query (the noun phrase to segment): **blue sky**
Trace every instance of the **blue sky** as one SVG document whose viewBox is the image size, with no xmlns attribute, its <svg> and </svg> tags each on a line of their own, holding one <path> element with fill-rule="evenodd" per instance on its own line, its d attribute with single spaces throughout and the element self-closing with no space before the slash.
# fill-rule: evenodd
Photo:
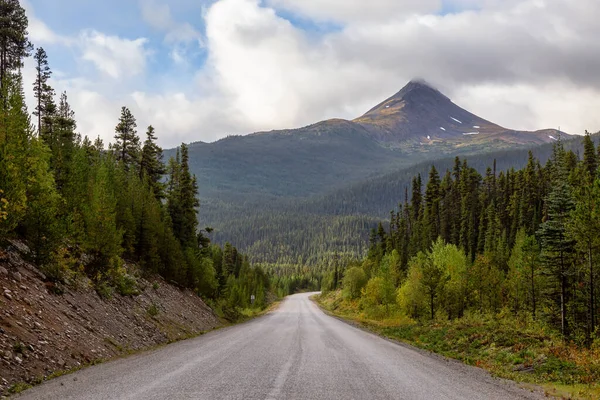
<svg viewBox="0 0 600 400">
<path fill-rule="evenodd" d="M 193 0 L 22 0 L 30 17 L 30 35 L 33 43 L 46 48 L 54 74 L 53 85 L 59 91 L 66 90 L 77 115 L 81 133 L 111 141 L 121 105 L 129 106 L 137 118 L 140 132 L 150 123 L 156 126 L 161 144 L 166 147 L 197 140 L 212 141 L 230 134 L 242 134 L 262 130 L 297 127 L 328 118 L 355 118 L 401 88 L 409 79 L 421 76 L 438 87 L 460 105 L 488 119 L 510 128 L 531 130 L 562 125 L 570 134 L 599 129 L 600 81 L 593 72 L 600 68 L 600 44 L 593 38 L 600 37 L 600 28 L 592 16 L 600 14 L 600 2 L 593 0 L 417 0 Z M 31 60 L 24 72 L 26 80 L 34 79 Z"/>
</svg>

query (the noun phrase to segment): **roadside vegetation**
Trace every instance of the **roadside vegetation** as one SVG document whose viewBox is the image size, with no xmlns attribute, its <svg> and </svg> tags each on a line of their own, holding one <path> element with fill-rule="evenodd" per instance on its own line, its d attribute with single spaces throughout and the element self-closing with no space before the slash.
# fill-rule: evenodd
<svg viewBox="0 0 600 400">
<path fill-rule="evenodd" d="M 596 344 L 590 348 L 582 347 L 572 343 L 566 343 L 554 329 L 532 320 L 530 315 L 524 314 L 515 315 L 506 309 L 498 314 L 467 312 L 462 318 L 451 320 L 441 314 L 435 320 L 424 319 L 416 320 L 406 316 L 398 305 L 390 306 L 390 311 L 384 315 L 375 316 L 361 306 L 360 301 L 344 299 L 341 289 L 322 295 L 316 299 L 322 308 L 334 315 L 353 322 L 382 336 L 395 340 L 485 369 L 495 376 L 537 386 L 541 386 L 547 395 L 568 398 L 599 399 L 600 393 L 600 344 Z"/>
<path fill-rule="evenodd" d="M 90 138 L 78 132 L 75 111 L 71 108 L 66 91 L 57 95 L 51 85 L 52 72 L 48 56 L 42 47 L 35 48 L 28 39 L 28 17 L 19 0 L 0 0 L 3 12 L 2 19 L 9 28 L 0 31 L 0 52 L 3 60 L 0 66 L 0 247 L 6 244 L 6 239 L 24 240 L 31 250 L 27 256 L 46 276 L 54 294 L 61 295 L 64 285 L 76 285 L 81 277 L 88 278 L 102 298 L 109 298 L 114 295 L 135 296 L 140 293 L 139 278 L 160 275 L 169 283 L 192 290 L 220 311 L 220 315 L 234 320 L 248 309 L 262 310 L 267 306 L 267 295 L 272 292 L 271 277 L 260 266 L 254 266 L 232 244 L 216 245 L 210 239 L 212 228 L 201 229 L 198 219 L 199 204 L 197 179 L 190 171 L 190 160 L 187 146 L 183 143 L 167 163 L 163 163 L 163 151 L 157 144 L 157 133 L 151 125 L 145 129 L 145 140 L 138 135 L 136 118 L 127 107 L 122 107 L 119 119 L 115 121 L 114 141 L 107 145 L 99 138 Z M 32 88 L 24 87 L 22 71 L 25 59 L 33 55 L 37 78 Z M 24 94 L 32 90 L 35 100 L 34 110 L 27 110 Z"/>
<path fill-rule="evenodd" d="M 597 278 L 600 255 L 600 183 L 597 148 L 588 133 L 583 139 L 584 153 L 580 155 L 564 149 L 560 140 L 555 143 L 553 155 L 544 166 L 531 155 L 525 169 L 496 172 L 495 165 L 483 176 L 457 157 L 453 170 L 446 171 L 442 179 L 432 166 L 424 192 L 421 176 L 414 176 L 410 198 L 407 190 L 399 209 L 391 212 L 389 228 L 382 225 L 372 231 L 368 256 L 362 261 L 352 261 L 326 274 L 322 281 L 322 306 L 338 315 L 358 321 L 384 335 L 485 368 L 501 376 L 532 383 L 549 382 L 566 386 L 562 389 L 581 395 L 599 395 L 600 367 L 600 340 L 598 321 L 600 284 Z"/>
</svg>

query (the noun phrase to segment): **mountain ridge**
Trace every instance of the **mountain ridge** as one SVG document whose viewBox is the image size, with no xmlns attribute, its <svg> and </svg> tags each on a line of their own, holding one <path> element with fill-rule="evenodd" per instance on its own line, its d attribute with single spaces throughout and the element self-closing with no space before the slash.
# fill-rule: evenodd
<svg viewBox="0 0 600 400">
<path fill-rule="evenodd" d="M 461 108 L 438 90 L 421 81 L 412 81 L 401 90 L 354 120 L 332 119 L 318 122 L 301 128 L 258 132 L 248 135 L 229 136 L 213 143 L 196 142 L 189 146 L 190 169 L 197 177 L 201 204 L 199 216 L 202 226 L 214 227 L 216 242 L 234 241 L 242 243 L 239 238 L 254 232 L 260 233 L 253 242 L 242 246 L 253 260 L 266 243 L 280 243 L 276 254 L 295 253 L 304 242 L 304 251 L 314 255 L 324 252 L 323 243 L 312 245 L 311 235 L 323 235 L 310 227 L 320 222 L 315 214 L 303 214 L 297 206 L 287 207 L 288 202 L 315 199 L 356 184 L 374 181 L 381 176 L 421 164 L 458 156 L 462 158 L 514 149 L 529 149 L 552 141 L 560 134 L 555 130 L 528 132 L 507 129 Z M 341 212 L 328 217 L 328 229 L 340 230 L 340 221 L 345 221 L 346 230 L 361 231 L 380 217 L 370 210 L 362 219 L 354 219 L 352 196 L 341 195 L 326 197 L 334 203 L 322 208 Z M 357 241 L 340 238 L 327 244 L 327 251 L 346 251 L 357 246 Z M 269 221 L 273 225 L 282 225 L 280 229 L 268 231 L 262 221 Z M 376 204 L 389 205 L 389 199 L 378 199 Z M 375 195 L 389 197 L 391 192 L 386 190 Z M 176 151 L 172 150 L 165 150 L 165 160 Z M 397 194 L 392 201 L 396 201 L 404 194 Z M 478 134 L 468 134 L 477 129 Z M 274 255 L 270 260 L 281 258 Z"/>
<path fill-rule="evenodd" d="M 497 140 L 511 144 L 532 144 L 551 143 L 559 134 L 565 137 L 572 136 L 554 129 L 546 128 L 534 131 L 527 131 L 507 128 L 476 115 L 457 105 L 447 96 L 423 79 L 419 78 L 410 81 L 398 92 L 375 106 L 362 115 L 351 120 L 340 118 L 331 118 L 301 127 L 254 132 L 247 135 L 236 135 L 227 137 L 274 135 L 290 135 L 298 133 L 309 133 L 320 134 L 325 129 L 348 129 L 356 131 L 363 129 L 365 134 L 386 147 L 401 148 L 406 144 L 435 145 L 439 141 L 450 141 L 451 145 L 458 146 L 465 144 Z"/>
</svg>

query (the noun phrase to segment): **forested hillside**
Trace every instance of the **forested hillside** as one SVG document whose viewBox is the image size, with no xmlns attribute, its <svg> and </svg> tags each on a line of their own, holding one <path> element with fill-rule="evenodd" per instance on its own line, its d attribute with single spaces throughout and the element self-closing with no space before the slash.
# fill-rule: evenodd
<svg viewBox="0 0 600 400">
<path fill-rule="evenodd" d="M 518 170 L 498 171 L 491 162 L 483 175 L 466 160 L 456 160 L 452 170 L 440 171 L 432 165 L 426 185 L 420 175 L 414 176 L 409 195 L 391 215 L 387 229 L 382 225 L 371 233 L 368 255 L 362 262 L 348 264 L 343 275 L 334 270 L 322 283 L 325 291 L 341 287 L 346 301 L 358 300 L 359 307 L 368 316 L 379 319 L 398 313 L 417 319 L 459 319 L 469 312 L 497 313 L 503 310 L 520 315 L 525 314 L 554 328 L 566 339 L 589 345 L 597 336 L 600 284 L 597 278 L 598 272 L 600 225 L 600 180 L 598 161 L 600 156 L 589 133 L 583 140 L 583 150 L 580 154 L 566 149 L 560 141 L 553 146 L 552 153 L 545 165 L 530 152 L 526 166 Z"/>
<path fill-rule="evenodd" d="M 331 263 L 335 254 L 347 258 L 362 258 L 368 249 L 367 242 L 370 230 L 380 222 L 388 223 L 390 212 L 405 201 L 406 190 L 410 190 L 412 178 L 421 174 L 423 185 L 427 183 L 429 168 L 434 164 L 440 173 L 454 168 L 455 157 L 438 160 L 423 162 L 414 166 L 357 183 L 305 200 L 272 200 L 267 204 L 246 203 L 242 206 L 220 204 L 217 208 L 211 199 L 203 202 L 205 212 L 213 218 L 204 220 L 216 229 L 212 236 L 216 242 L 232 241 L 254 261 L 271 264 L 277 263 L 315 266 Z M 527 165 L 529 149 L 514 149 L 469 156 L 469 164 L 483 175 L 493 159 L 498 172 L 521 168 Z M 530 149 L 535 157 L 542 162 L 548 160 L 554 150 L 551 143 Z M 583 147 L 580 138 L 563 142 L 565 149 L 582 153 Z M 593 141 L 599 138 L 594 134 Z"/>
<path fill-rule="evenodd" d="M 402 198 L 412 176 L 418 173 L 425 175 L 431 162 L 443 170 L 451 168 L 456 156 L 468 156 L 480 172 L 484 172 L 489 159 L 497 159 L 498 169 L 518 168 L 526 164 L 528 150 L 532 148 L 543 161 L 547 158 L 552 147 L 548 145 L 560 136 L 566 141 L 572 136 L 553 130 L 526 132 L 507 129 L 475 115 L 453 103 L 449 98 L 423 81 L 411 81 L 395 95 L 387 99 L 362 116 L 352 121 L 337 119 L 327 120 L 298 129 L 264 132 L 241 136 L 231 136 L 212 143 L 195 142 L 189 145 L 190 170 L 197 175 L 201 202 L 200 221 L 216 229 L 213 238 L 218 243 L 233 242 L 254 261 L 272 264 L 316 266 L 331 259 L 337 253 L 346 257 L 359 257 L 365 253 L 364 241 L 371 226 L 375 225 L 393 209 Z M 357 230 L 363 232 L 362 237 L 354 236 Z M 175 149 L 166 152 L 174 156 Z"/>
<path fill-rule="evenodd" d="M 169 281 L 193 290 L 208 299 L 221 299 L 227 307 L 249 306 L 251 293 L 256 295 L 255 307 L 264 307 L 271 282 L 264 270 L 250 266 L 247 258 L 228 243 L 223 248 L 210 243 L 210 229 L 199 229 L 196 177 L 191 173 L 188 148 L 183 144 L 164 167 L 162 150 L 156 143 L 157 135 L 152 126 L 147 127 L 143 140 L 138 136 L 136 120 L 127 107 L 122 108 L 120 120 L 115 121 L 115 141 L 107 146 L 98 138 L 92 139 L 78 133 L 75 113 L 69 105 L 67 93 L 56 94 L 50 84 L 52 73 L 47 55 L 43 48 L 35 48 L 28 40 L 28 19 L 18 0 L 3 0 L 1 20 L 4 27 L 0 32 L 0 192 L 0 240 L 7 238 L 25 239 L 32 251 L 31 256 L 49 280 L 59 284 L 70 284 L 78 274 L 86 274 L 102 296 L 109 296 L 115 290 L 124 295 L 137 294 L 136 276 L 127 265 L 135 262 L 143 275 L 159 274 Z M 21 72 L 24 59 L 34 54 L 37 74 L 33 88 L 24 88 Z M 25 104 L 25 92 L 33 91 L 36 103 L 33 122 Z"/>
</svg>

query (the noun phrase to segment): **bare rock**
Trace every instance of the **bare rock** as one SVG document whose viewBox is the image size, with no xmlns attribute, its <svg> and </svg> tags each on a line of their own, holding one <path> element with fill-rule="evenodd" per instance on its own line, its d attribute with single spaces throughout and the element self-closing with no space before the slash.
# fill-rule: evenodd
<svg viewBox="0 0 600 400">
<path fill-rule="evenodd" d="M 22 275 L 18 272 L 14 272 L 12 275 L 13 279 L 14 279 L 18 282 L 21 282 L 23 278 L 22 279 Z"/>
</svg>

